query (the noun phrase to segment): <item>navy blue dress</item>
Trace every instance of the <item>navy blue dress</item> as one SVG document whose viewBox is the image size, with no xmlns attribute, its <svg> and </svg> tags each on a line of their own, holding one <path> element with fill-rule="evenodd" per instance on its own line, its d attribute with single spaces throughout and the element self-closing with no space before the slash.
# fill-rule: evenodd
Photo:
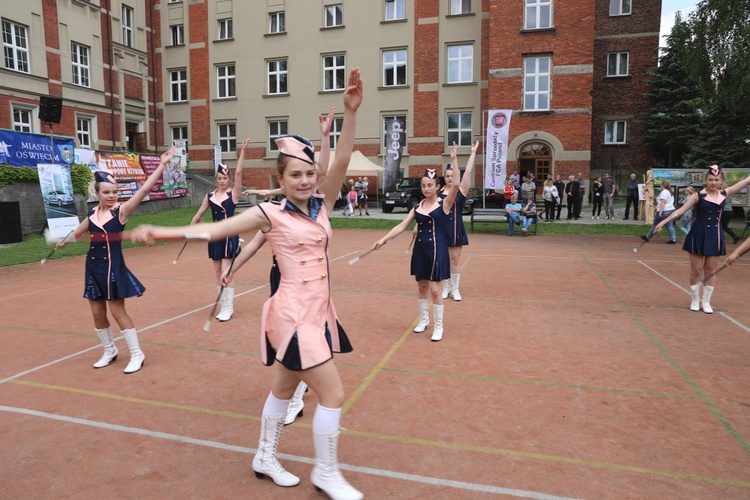
<svg viewBox="0 0 750 500">
<path fill-rule="evenodd" d="M 467 235 L 463 221 L 462 212 L 466 198 L 459 189 L 456 195 L 455 201 L 448 215 L 448 223 L 446 227 L 447 233 L 447 244 L 449 247 L 464 246 L 469 244 Z M 448 195 L 442 189 L 438 194 L 442 200 Z"/>
<path fill-rule="evenodd" d="M 450 259 L 448 251 L 446 226 L 448 222 L 448 215 L 444 213 L 442 205 L 443 200 L 440 197 L 432 207 L 424 207 L 424 199 L 415 209 L 415 214 L 417 225 L 417 233 L 411 261 L 411 273 L 417 281 L 423 280 L 440 281 L 450 278 Z"/>
<path fill-rule="evenodd" d="M 210 259 L 215 260 L 220 260 L 234 257 L 235 252 L 239 243 L 239 236 L 235 235 L 225 239 L 208 243 L 208 254 Z M 218 204 L 212 199 L 214 192 L 206 194 L 211 209 L 213 221 L 217 222 L 233 216 L 237 205 L 230 196 Z"/>
<path fill-rule="evenodd" d="M 85 274 L 85 287 L 83 298 L 93 300 L 117 300 L 142 295 L 145 288 L 125 265 L 120 238 L 112 236 L 122 234 L 125 226 L 119 220 L 120 206 L 111 211 L 112 218 L 101 227 L 93 222 L 92 215 L 96 212 L 96 207 L 88 211 L 90 239 L 90 248 L 86 257 Z"/>
<path fill-rule="evenodd" d="M 714 203 L 706 199 L 706 193 L 700 191 L 698 194 L 699 199 L 695 206 L 695 219 L 690 231 L 686 237 L 683 246 L 683 250 L 693 254 L 705 256 L 719 256 L 726 255 L 725 243 L 721 219 L 724 201 L 719 204 Z M 721 193 L 726 197 L 726 191 L 722 189 Z"/>
</svg>

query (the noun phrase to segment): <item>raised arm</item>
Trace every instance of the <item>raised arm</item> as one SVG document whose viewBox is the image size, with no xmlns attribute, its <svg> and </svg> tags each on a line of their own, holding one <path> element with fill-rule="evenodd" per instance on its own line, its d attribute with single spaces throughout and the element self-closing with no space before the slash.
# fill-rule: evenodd
<svg viewBox="0 0 750 500">
<path fill-rule="evenodd" d="M 235 204 L 238 203 L 242 192 L 242 171 L 244 160 L 245 150 L 251 139 L 249 136 L 248 136 L 241 146 L 238 156 L 238 160 L 237 165 L 235 170 L 234 183 L 232 191 L 232 199 Z"/>
<path fill-rule="evenodd" d="M 320 187 L 319 191 L 325 194 L 326 209 L 330 212 L 335 202 L 338 187 L 343 181 L 350 161 L 354 143 L 356 124 L 356 115 L 363 98 L 363 84 L 359 68 L 354 68 L 350 71 L 348 86 L 343 98 L 345 109 L 342 130 L 337 143 L 336 153 L 333 162 L 326 178 Z"/>
<path fill-rule="evenodd" d="M 448 190 L 446 197 L 443 200 L 442 206 L 443 210 L 446 214 L 449 213 L 455 202 L 456 197 L 459 189 L 459 184 L 455 183 L 452 183 Z M 458 214 L 459 218 L 462 215 Z"/>
<path fill-rule="evenodd" d="M 463 195 L 466 196 L 471 186 L 471 182 L 473 177 L 473 172 L 475 164 L 475 159 L 476 155 L 479 145 L 479 141 L 475 141 L 475 143 L 471 147 L 471 153 L 467 161 L 466 167 L 462 179 L 461 177 L 460 189 Z M 458 174 L 458 171 L 455 173 Z"/>
<path fill-rule="evenodd" d="M 125 223 L 130 215 L 141 202 L 162 175 L 164 168 L 171 160 L 174 155 L 175 147 L 173 146 L 161 155 L 160 162 L 158 166 L 134 194 L 131 198 L 122 204 L 120 210 L 120 222 Z"/>
<path fill-rule="evenodd" d="M 726 192 L 728 197 L 730 197 L 750 185 L 750 175 L 742 180 L 726 188 Z"/>
<path fill-rule="evenodd" d="M 318 185 L 323 184 L 327 175 L 330 156 L 330 131 L 334 117 L 335 107 L 331 107 L 330 111 L 325 118 L 321 113 L 319 116 L 319 122 L 321 134 L 321 143 L 317 169 L 318 171 Z"/>
</svg>

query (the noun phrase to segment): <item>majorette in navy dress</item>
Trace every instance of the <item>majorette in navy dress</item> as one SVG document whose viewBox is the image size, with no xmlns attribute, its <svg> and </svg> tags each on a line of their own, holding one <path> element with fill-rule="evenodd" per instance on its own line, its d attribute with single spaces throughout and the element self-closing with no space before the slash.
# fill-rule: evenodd
<svg viewBox="0 0 750 500">
<path fill-rule="evenodd" d="M 210 259 L 215 260 L 220 260 L 234 257 L 239 241 L 239 236 L 235 235 L 228 238 L 208 243 L 208 254 Z M 207 198 L 210 206 L 213 220 L 215 222 L 223 220 L 233 216 L 237 205 L 233 200 L 231 194 L 218 205 L 212 198 L 215 192 L 207 193 Z"/>
<path fill-rule="evenodd" d="M 682 249 L 692 254 L 706 256 L 721 256 L 726 254 L 725 241 L 721 221 L 721 217 L 723 209 L 724 199 L 717 204 L 706 199 L 707 192 L 702 191 L 698 193 L 698 200 L 695 211 L 696 216 L 690 231 L 686 237 Z M 721 193 L 726 199 L 726 191 L 722 189 Z"/>
<path fill-rule="evenodd" d="M 468 238 L 463 221 L 462 212 L 466 198 L 459 189 L 456 195 L 455 201 L 448 215 L 448 222 L 446 227 L 447 233 L 447 245 L 451 247 L 468 245 Z M 438 194 L 444 200 L 448 194 L 442 189 Z"/>
<path fill-rule="evenodd" d="M 415 206 L 415 216 L 417 224 L 417 233 L 411 261 L 411 273 L 417 281 L 423 280 L 440 281 L 450 278 L 450 259 L 448 251 L 446 227 L 448 223 L 448 216 L 443 210 L 443 201 L 440 197 L 431 207 L 424 207 L 425 199 Z"/>
<path fill-rule="evenodd" d="M 86 257 L 85 274 L 85 287 L 83 298 L 93 300 L 117 300 L 142 295 L 145 288 L 125 265 L 119 235 L 123 232 L 125 225 L 120 222 L 120 206 L 111 210 L 112 218 L 101 227 L 97 225 L 92 215 L 97 211 L 98 207 L 89 210 L 88 214 L 90 238 L 90 248 Z"/>
</svg>

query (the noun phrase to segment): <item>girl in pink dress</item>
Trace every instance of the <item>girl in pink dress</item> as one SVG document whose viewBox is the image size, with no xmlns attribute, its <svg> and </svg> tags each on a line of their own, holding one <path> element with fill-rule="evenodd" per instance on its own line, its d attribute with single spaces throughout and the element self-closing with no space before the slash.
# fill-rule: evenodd
<svg viewBox="0 0 750 500">
<path fill-rule="evenodd" d="M 277 361 L 274 381 L 263 410 L 258 452 L 253 461 L 253 468 L 258 478 L 268 476 L 279 486 L 299 485 L 299 478 L 286 471 L 277 460 L 276 452 L 290 400 L 301 379 L 317 394 L 319 402 L 312 423 L 316 459 L 310 482 L 333 498 L 359 499 L 364 497 L 344 479 L 338 468 L 337 447 L 341 409 L 345 400 L 344 386 L 332 360 L 334 352 L 348 352 L 352 349 L 344 331 L 339 325 L 331 297 L 331 285 L 327 250 L 331 236 L 329 216 L 349 163 L 353 146 L 357 111 L 362 101 L 362 81 L 358 67 L 350 71 L 348 87 L 344 94 L 344 117 L 335 157 L 324 181 L 319 186 L 312 145 L 305 138 L 288 136 L 277 139 L 279 150 L 277 178 L 286 198 L 278 202 L 263 203 L 224 221 L 176 228 L 140 226 L 133 234 L 133 241 L 149 243 L 157 239 L 172 239 L 196 232 L 208 232 L 212 240 L 255 230 L 263 231 L 277 259 L 281 277 L 277 292 L 267 300 L 263 308 L 261 349 L 263 362 L 270 365 Z"/>
</svg>

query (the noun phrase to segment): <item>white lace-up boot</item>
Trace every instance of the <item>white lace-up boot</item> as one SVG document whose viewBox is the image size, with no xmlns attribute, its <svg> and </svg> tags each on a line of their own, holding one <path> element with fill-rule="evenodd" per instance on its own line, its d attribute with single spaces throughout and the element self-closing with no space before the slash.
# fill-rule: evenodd
<svg viewBox="0 0 750 500">
<path fill-rule="evenodd" d="M 433 333 L 431 337 L 431 341 L 436 342 L 442 340 L 443 334 L 443 321 L 444 305 L 433 305 L 434 322 L 434 326 Z"/>
<path fill-rule="evenodd" d="M 459 292 L 460 274 L 456 273 L 457 274 L 451 274 L 450 282 L 451 294 L 452 298 L 456 301 L 461 301 L 462 298 Z"/>
<path fill-rule="evenodd" d="M 701 283 L 696 284 L 691 286 L 691 298 L 690 311 L 700 311 L 700 306 L 701 298 L 700 293 Z"/>
<path fill-rule="evenodd" d="M 95 329 L 100 340 L 104 347 L 104 352 L 102 356 L 93 366 L 95 368 L 100 368 L 108 366 L 112 362 L 116 360 L 118 355 L 118 350 L 113 340 L 110 327 L 103 329 Z"/>
<path fill-rule="evenodd" d="M 319 491 L 323 491 L 333 500 L 359 500 L 364 498 L 364 495 L 349 484 L 341 474 L 338 467 L 337 448 L 339 431 L 337 430 L 328 434 L 321 434 L 313 432 L 314 444 L 316 459 L 315 465 L 311 473 L 311 482 Z"/>
<path fill-rule="evenodd" d="M 708 314 L 712 314 L 713 312 L 710 302 L 711 297 L 714 290 L 714 286 L 706 286 L 704 285 L 703 289 L 702 306 L 703 312 Z"/>
<path fill-rule="evenodd" d="M 429 301 L 426 299 L 418 299 L 420 319 L 413 331 L 417 333 L 421 333 L 425 331 L 426 328 L 429 324 Z"/>
<path fill-rule="evenodd" d="M 234 288 L 229 287 L 225 288 L 221 298 L 221 302 L 222 306 L 220 313 L 215 317 L 220 321 L 224 322 L 229 320 L 232 316 L 234 311 L 233 306 L 234 292 Z"/>
<path fill-rule="evenodd" d="M 145 362 L 145 356 L 140 348 L 137 333 L 135 328 L 122 330 L 122 333 L 128 346 L 130 353 L 130 360 L 124 371 L 127 374 L 133 373 L 139 371 Z"/>
<path fill-rule="evenodd" d="M 447 299 L 449 296 L 451 292 L 451 281 L 449 280 L 444 280 L 442 281 L 443 285 L 442 296 L 443 299 Z"/>
<path fill-rule="evenodd" d="M 284 425 L 288 425 L 294 422 L 297 416 L 303 416 L 303 411 L 304 405 L 303 396 L 307 390 L 307 386 L 304 382 L 300 382 L 297 387 L 288 407 L 284 423 Z"/>
<path fill-rule="evenodd" d="M 262 479 L 267 476 L 280 486 L 289 487 L 298 485 L 300 481 L 298 477 L 286 471 L 278 461 L 276 456 L 278 445 L 284 425 L 284 417 L 272 417 L 264 414 L 261 424 L 261 431 L 259 441 L 258 451 L 253 460 L 252 467 L 257 478 Z"/>
</svg>

